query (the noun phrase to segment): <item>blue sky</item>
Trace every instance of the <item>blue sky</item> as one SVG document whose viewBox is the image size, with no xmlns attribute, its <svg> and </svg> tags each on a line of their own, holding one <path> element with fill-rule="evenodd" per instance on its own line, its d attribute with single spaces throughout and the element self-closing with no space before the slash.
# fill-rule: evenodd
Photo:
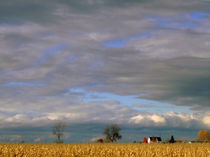
<svg viewBox="0 0 210 157">
<path fill-rule="evenodd" d="M 97 127 L 96 132 L 87 131 L 84 135 L 83 141 L 102 136 L 101 131 L 106 124 L 118 123 L 125 129 L 123 142 L 137 140 L 141 133 L 146 136 L 159 134 L 158 130 L 163 129 L 162 135 L 173 133 L 175 137 L 193 139 L 197 131 L 201 129 L 210 130 L 210 108 L 209 103 L 210 69 L 210 2 L 204 1 L 190 0 L 186 2 L 180 0 L 176 1 L 168 0 L 139 1 L 135 0 L 127 1 L 104 0 L 60 1 L 28 1 L 24 0 L 20 2 L 10 1 L 0 2 L 0 48 L 0 113 L 2 141 L 6 136 L 11 142 L 23 138 L 29 141 L 49 141 L 53 138 L 50 134 L 50 128 L 56 121 L 61 120 L 74 128 L 66 132 L 67 141 L 82 142 L 75 137 L 79 137 L 78 127 L 87 126 L 91 124 L 92 128 Z M 30 137 L 30 126 L 37 131 Z M 126 135 L 125 131 L 134 133 L 131 138 Z M 27 131 L 26 135 L 20 132 L 21 129 Z M 185 134 L 190 130 L 192 134 Z M 40 134 L 47 134 L 46 138 Z M 148 135 L 144 134 L 147 129 Z"/>
<path fill-rule="evenodd" d="M 172 104 L 169 104 L 157 101 L 154 101 L 146 99 L 141 99 L 139 95 L 133 95 L 125 96 L 117 95 L 109 93 L 105 93 L 101 92 L 100 93 L 87 91 L 81 88 L 75 88 L 77 89 L 72 88 L 74 89 L 70 89 L 70 92 L 82 93 L 81 98 L 82 98 L 84 102 L 95 102 L 115 100 L 119 102 L 119 105 L 127 106 L 136 110 L 154 112 L 152 113 L 157 113 L 172 112 L 176 112 L 189 113 L 192 111 L 187 107 L 178 107 Z"/>
</svg>

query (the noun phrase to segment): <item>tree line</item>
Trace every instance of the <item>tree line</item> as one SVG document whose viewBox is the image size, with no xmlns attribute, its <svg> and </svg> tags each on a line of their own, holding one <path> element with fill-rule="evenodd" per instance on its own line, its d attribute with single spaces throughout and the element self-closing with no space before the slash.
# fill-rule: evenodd
<svg viewBox="0 0 210 157">
<path fill-rule="evenodd" d="M 101 142 L 115 142 L 121 139 L 122 137 L 122 135 L 120 135 L 120 127 L 116 124 L 111 124 L 113 125 L 108 125 L 104 128 L 103 135 L 105 135 L 105 138 L 103 139 L 99 139 L 96 141 Z M 64 134 L 64 131 L 66 127 L 66 123 L 62 121 L 57 121 L 52 127 L 52 134 L 55 135 L 56 138 L 54 142 L 57 143 L 63 143 L 63 139 L 62 138 Z M 209 135 L 207 130 L 202 130 L 198 132 L 198 136 L 196 141 L 199 142 L 206 142 L 210 141 L 210 135 Z M 173 136 L 170 137 L 172 138 L 168 141 L 166 141 L 170 143 L 174 143 L 176 142 Z"/>
<path fill-rule="evenodd" d="M 120 130 L 121 130 L 119 126 L 116 124 L 111 124 L 113 125 L 109 125 L 104 128 L 103 134 L 105 135 L 105 139 L 103 140 L 102 138 L 102 143 L 103 141 L 106 142 L 116 142 L 116 141 L 121 139 L 122 137 L 122 135 L 120 135 Z M 55 123 L 52 127 L 52 134 L 55 135 L 56 138 L 54 142 L 57 143 L 63 143 L 63 141 L 62 136 L 64 135 L 64 131 L 66 127 L 66 123 L 62 121 L 59 121 Z"/>
</svg>

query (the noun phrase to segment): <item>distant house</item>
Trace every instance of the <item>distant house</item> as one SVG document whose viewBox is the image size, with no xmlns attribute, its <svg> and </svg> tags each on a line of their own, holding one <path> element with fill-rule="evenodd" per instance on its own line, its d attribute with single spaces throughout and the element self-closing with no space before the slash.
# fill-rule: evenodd
<svg viewBox="0 0 210 157">
<path fill-rule="evenodd" d="M 101 138 L 100 138 L 98 139 L 97 140 L 98 143 L 103 143 L 105 141 Z"/>
<path fill-rule="evenodd" d="M 162 142 L 162 141 L 161 137 L 148 137 L 147 142 L 150 143 L 157 143 Z"/>
</svg>

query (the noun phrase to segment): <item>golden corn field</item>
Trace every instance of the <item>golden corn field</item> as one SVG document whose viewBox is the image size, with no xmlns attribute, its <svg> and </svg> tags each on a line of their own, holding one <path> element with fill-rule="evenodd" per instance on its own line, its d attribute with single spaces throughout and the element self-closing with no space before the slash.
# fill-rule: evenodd
<svg viewBox="0 0 210 157">
<path fill-rule="evenodd" d="M 36 144 L 0 144 L 0 157 L 58 157 L 157 157 L 210 157 L 210 143 L 196 143 L 188 144 L 190 143 L 176 144 L 131 144 L 120 143 L 118 144 L 96 144 L 98 143 L 92 144 Z"/>
</svg>

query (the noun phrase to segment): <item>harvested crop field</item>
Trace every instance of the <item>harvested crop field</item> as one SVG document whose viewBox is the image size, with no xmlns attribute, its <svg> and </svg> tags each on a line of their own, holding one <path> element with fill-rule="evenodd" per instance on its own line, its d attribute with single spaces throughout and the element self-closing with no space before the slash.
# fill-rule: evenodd
<svg viewBox="0 0 210 157">
<path fill-rule="evenodd" d="M 210 157 L 210 143 L 192 143 L 162 144 L 127 144 L 123 143 L 115 144 L 61 144 L 35 144 L 33 143 L 29 144 L 0 144 L 0 156 L 2 157 L 6 156 L 11 157 L 135 157 L 139 156 L 146 157 L 186 157 Z"/>
</svg>

